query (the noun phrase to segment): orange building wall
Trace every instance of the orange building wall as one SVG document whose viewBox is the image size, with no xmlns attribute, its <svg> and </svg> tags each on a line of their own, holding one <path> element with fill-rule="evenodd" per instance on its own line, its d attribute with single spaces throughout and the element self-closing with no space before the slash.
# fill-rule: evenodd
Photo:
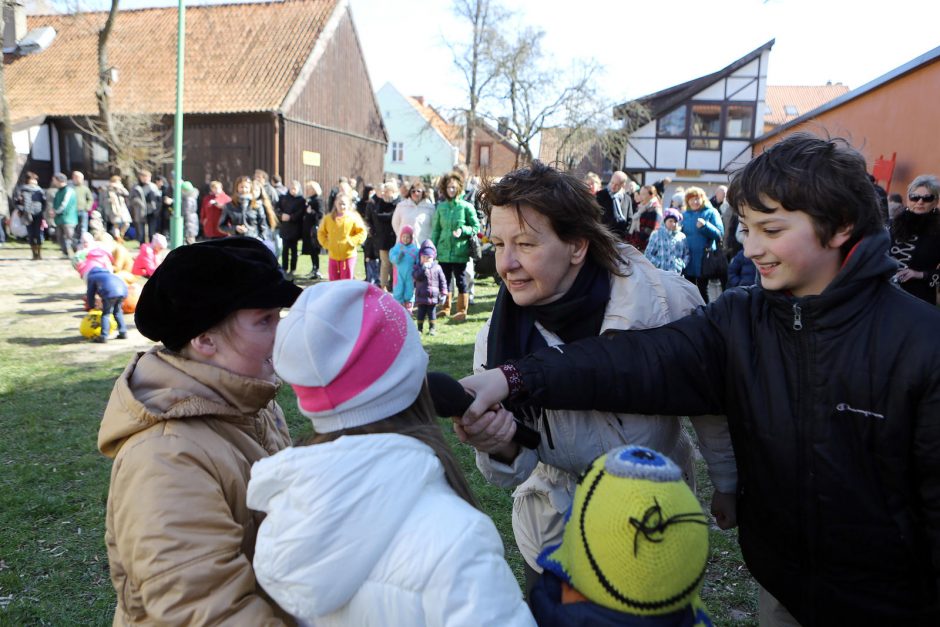
<svg viewBox="0 0 940 627">
<path fill-rule="evenodd" d="M 911 180 L 922 173 L 940 175 L 940 101 L 936 98 L 940 90 L 940 58 L 931 63 L 871 91 L 851 101 L 756 144 L 752 153 L 756 155 L 793 132 L 802 131 L 844 137 L 866 157 L 870 172 L 874 160 L 881 155 L 888 157 L 897 151 L 897 161 L 890 191 L 904 194 Z"/>
</svg>

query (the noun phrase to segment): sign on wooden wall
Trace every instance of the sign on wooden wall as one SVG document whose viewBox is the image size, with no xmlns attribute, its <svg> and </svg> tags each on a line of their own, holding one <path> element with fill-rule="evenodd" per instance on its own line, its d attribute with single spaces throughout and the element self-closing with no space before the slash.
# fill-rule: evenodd
<svg viewBox="0 0 940 627">
<path fill-rule="evenodd" d="M 304 150 L 302 156 L 303 164 L 307 166 L 319 167 L 321 163 L 321 156 L 319 152 L 308 151 Z"/>
</svg>

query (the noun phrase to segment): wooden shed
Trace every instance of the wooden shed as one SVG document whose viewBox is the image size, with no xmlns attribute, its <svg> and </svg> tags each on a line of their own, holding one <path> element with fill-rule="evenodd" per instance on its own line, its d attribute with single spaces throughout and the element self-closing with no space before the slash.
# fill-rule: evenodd
<svg viewBox="0 0 940 627">
<path fill-rule="evenodd" d="M 387 139 L 347 0 L 285 0 L 274 2 L 197 6 L 186 10 L 183 177 L 200 187 L 217 178 L 228 188 L 235 178 L 259 168 L 286 179 L 317 180 L 327 189 L 341 176 L 357 176 L 369 181 L 381 181 Z M 80 130 L 82 117 L 96 116 L 97 34 L 108 15 L 102 11 L 69 15 L 28 16 L 29 29 L 50 25 L 57 32 L 51 47 L 35 55 L 4 55 L 8 96 L 17 134 L 17 149 L 29 155 L 27 167 L 43 174 L 78 169 L 95 181 L 109 176 L 107 149 Z M 175 108 L 177 8 L 151 8 L 119 12 L 109 47 L 109 58 L 118 78 L 113 87 L 113 109 L 118 112 L 161 115 L 169 130 Z"/>
</svg>

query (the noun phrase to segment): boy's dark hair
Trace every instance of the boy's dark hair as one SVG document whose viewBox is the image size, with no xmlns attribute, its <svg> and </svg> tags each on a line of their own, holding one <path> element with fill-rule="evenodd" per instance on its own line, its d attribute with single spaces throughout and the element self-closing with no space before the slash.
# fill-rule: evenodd
<svg viewBox="0 0 940 627">
<path fill-rule="evenodd" d="M 879 232 L 883 227 L 880 205 L 874 187 L 869 178 L 864 157 L 841 138 L 824 139 L 808 133 L 796 133 L 784 139 L 753 159 L 732 176 L 728 191 L 728 200 L 740 217 L 742 206 L 765 213 L 774 212 L 764 202 L 764 198 L 775 201 L 788 211 L 802 211 L 810 216 L 821 244 L 825 246 L 840 229 L 847 225 L 853 226 L 851 236 L 841 248 L 844 256 L 864 237 Z"/>
<path fill-rule="evenodd" d="M 585 183 L 569 173 L 562 172 L 538 161 L 533 161 L 529 167 L 516 170 L 495 181 L 488 179 L 483 181 L 479 195 L 482 210 L 489 221 L 493 207 L 514 207 L 521 224 L 522 219 L 521 205 L 530 207 L 547 218 L 558 237 L 565 243 L 583 239 L 589 243 L 588 254 L 593 261 L 613 274 L 623 275 L 621 256 L 617 248 L 619 242 L 615 236 L 601 221 L 603 211 Z"/>
</svg>

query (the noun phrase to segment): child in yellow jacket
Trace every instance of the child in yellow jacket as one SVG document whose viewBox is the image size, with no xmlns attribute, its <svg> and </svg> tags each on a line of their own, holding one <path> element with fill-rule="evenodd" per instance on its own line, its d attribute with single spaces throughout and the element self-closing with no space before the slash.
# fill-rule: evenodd
<svg viewBox="0 0 940 627">
<path fill-rule="evenodd" d="M 353 209 L 352 198 L 345 194 L 338 194 L 328 215 L 320 223 L 317 234 L 320 245 L 327 249 L 329 261 L 329 280 L 352 279 L 356 262 L 357 249 L 366 238 L 367 230 L 361 215 Z"/>
</svg>

